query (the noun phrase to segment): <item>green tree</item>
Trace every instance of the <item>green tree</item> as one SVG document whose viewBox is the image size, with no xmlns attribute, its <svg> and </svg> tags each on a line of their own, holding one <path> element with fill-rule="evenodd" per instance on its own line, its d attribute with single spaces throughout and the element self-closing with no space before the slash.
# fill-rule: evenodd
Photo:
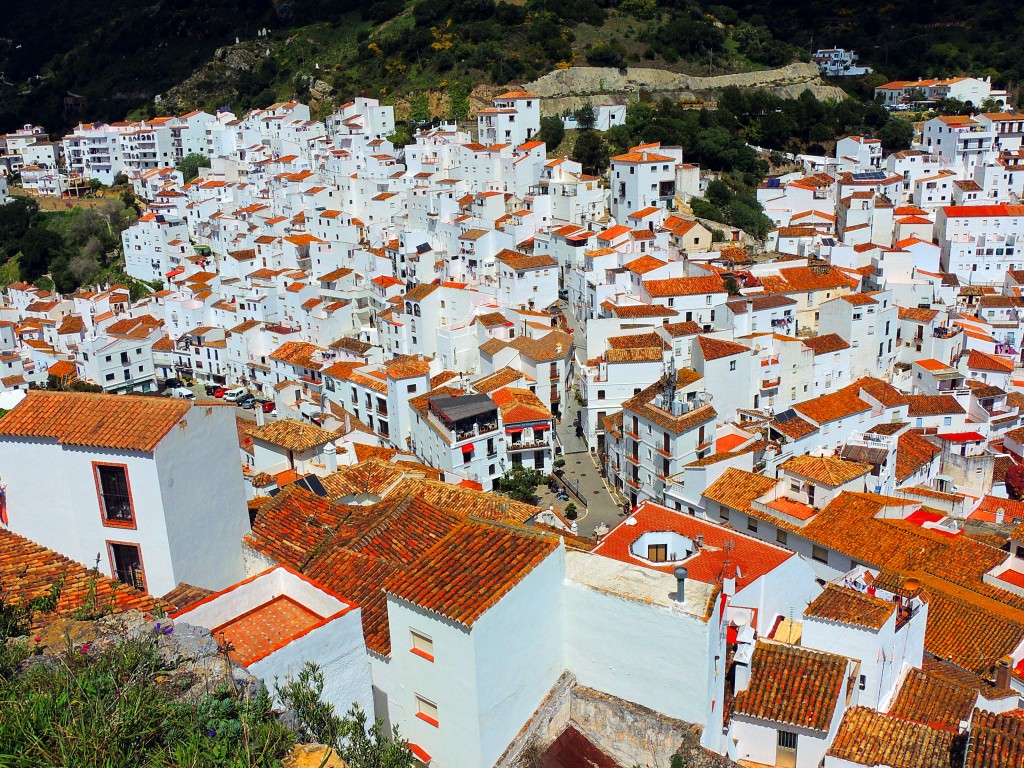
<svg viewBox="0 0 1024 768">
<path fill-rule="evenodd" d="M 618 68 L 622 67 L 625 61 L 625 49 L 619 42 L 598 42 L 593 45 L 587 50 L 586 55 L 588 62 L 593 66 L 601 66 Z"/>
<path fill-rule="evenodd" d="M 537 138 L 546 143 L 548 151 L 552 151 L 561 144 L 564 138 L 565 132 L 562 120 L 559 116 L 550 116 L 541 118 L 540 125 L 540 129 Z"/>
<path fill-rule="evenodd" d="M 595 131 L 582 131 L 577 138 L 572 153 L 572 159 L 580 163 L 584 171 L 591 174 L 600 175 L 609 165 L 609 156 L 607 146 L 601 137 Z"/>
<path fill-rule="evenodd" d="M 396 726 L 390 734 L 385 731 L 382 720 L 378 719 L 369 728 L 367 715 L 355 704 L 343 718 L 337 714 L 333 705 L 323 700 L 324 678 L 320 668 L 311 662 L 306 662 L 297 675 L 288 679 L 283 686 L 277 688 L 278 697 L 295 715 L 299 722 L 302 737 L 333 747 L 350 768 L 412 768 L 413 756 L 407 742 L 402 739 Z"/>
<path fill-rule="evenodd" d="M 182 174 L 185 184 L 191 181 L 199 176 L 200 168 L 207 168 L 211 167 L 210 159 L 204 155 L 196 153 L 190 153 L 184 157 L 182 161 L 177 168 Z"/>
<path fill-rule="evenodd" d="M 908 149 L 915 135 L 913 124 L 908 121 L 895 117 L 891 117 L 878 131 L 878 137 L 881 141 L 884 149 L 889 152 L 893 152 Z"/>
<path fill-rule="evenodd" d="M 430 121 L 432 117 L 429 103 L 429 99 L 425 91 L 419 91 L 413 97 L 410 104 L 410 120 L 416 123 L 426 123 Z"/>
<path fill-rule="evenodd" d="M 469 113 L 469 101 L 470 87 L 465 81 L 460 81 L 452 84 L 449 88 L 450 109 L 452 119 L 459 121 L 467 120 Z"/>
<path fill-rule="evenodd" d="M 532 503 L 536 498 L 537 487 L 543 482 L 544 476 L 540 471 L 520 464 L 513 464 L 511 469 L 498 479 L 496 488 L 499 492 L 516 500 L 528 503 Z"/>
<path fill-rule="evenodd" d="M 407 126 L 396 126 L 396 131 L 387 138 L 396 148 L 400 148 L 412 143 L 413 143 L 413 137 Z"/>
<path fill-rule="evenodd" d="M 62 258 L 66 258 L 66 244 L 63 238 L 57 233 L 42 226 L 33 226 L 25 234 L 20 243 L 21 256 L 19 262 L 22 278 L 30 282 L 34 282 L 48 272 L 52 263 Z"/>
<path fill-rule="evenodd" d="M 578 130 L 587 131 L 594 129 L 596 122 L 596 114 L 592 105 L 588 103 L 574 111 Z"/>
<path fill-rule="evenodd" d="M 19 243 L 29 229 L 39 210 L 38 202 L 30 198 L 16 197 L 5 205 L 0 206 L 0 251 L 12 255 L 17 252 Z"/>
</svg>

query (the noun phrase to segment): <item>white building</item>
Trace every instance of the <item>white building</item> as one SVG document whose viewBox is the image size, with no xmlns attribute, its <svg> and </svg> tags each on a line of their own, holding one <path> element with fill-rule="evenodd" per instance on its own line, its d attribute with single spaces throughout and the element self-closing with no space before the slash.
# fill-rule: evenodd
<svg viewBox="0 0 1024 768">
<path fill-rule="evenodd" d="M 175 613 L 173 618 L 194 626 L 217 631 L 216 640 L 230 642 L 234 650 L 233 659 L 263 680 L 269 690 L 300 673 L 306 661 L 315 661 L 323 674 L 325 683 L 321 701 L 332 705 L 340 715 L 356 704 L 365 712 L 373 712 L 369 661 L 362 633 L 362 613 L 359 606 L 333 595 L 290 567 L 279 565 L 229 587 Z M 267 631 L 253 632 L 253 625 L 267 626 Z"/>
<path fill-rule="evenodd" d="M 485 146 L 504 144 L 518 146 L 530 140 L 540 130 L 540 96 L 524 91 L 509 91 L 494 98 L 492 107 L 480 109 L 478 113 L 478 141 Z"/>
<path fill-rule="evenodd" d="M 210 589 L 224 589 L 244 576 L 240 542 L 249 525 L 241 474 L 238 465 L 238 443 L 233 408 L 194 407 L 189 401 L 138 397 L 33 391 L 0 423 L 0 468 L 6 488 L 8 528 L 81 563 L 97 563 L 100 571 L 155 595 L 163 595 L 182 582 Z"/>
<path fill-rule="evenodd" d="M 629 152 L 612 157 L 609 175 L 611 186 L 610 213 L 615 220 L 623 222 L 630 213 L 649 207 L 673 208 L 676 194 L 676 168 L 682 161 L 682 150 L 677 147 L 663 147 L 658 143 L 633 147 Z"/>
<path fill-rule="evenodd" d="M 955 274 L 962 284 L 1001 284 L 1007 271 L 1017 269 L 1024 265 L 1024 255 L 1016 242 L 1024 232 L 1024 205 L 988 205 L 946 206 L 937 211 L 935 226 L 936 240 L 941 249 L 941 267 L 944 272 Z"/>
<path fill-rule="evenodd" d="M 818 65 L 822 75 L 826 77 L 857 76 L 869 74 L 873 72 L 872 68 L 858 65 L 859 57 L 855 51 L 838 48 L 830 48 L 828 49 L 820 49 L 812 55 L 812 61 Z"/>
</svg>

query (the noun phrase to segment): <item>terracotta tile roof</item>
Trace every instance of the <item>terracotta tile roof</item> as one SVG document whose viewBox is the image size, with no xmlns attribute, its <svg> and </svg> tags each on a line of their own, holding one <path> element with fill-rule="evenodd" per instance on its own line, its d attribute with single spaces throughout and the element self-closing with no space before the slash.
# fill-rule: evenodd
<svg viewBox="0 0 1024 768">
<path fill-rule="evenodd" d="M 783 295 L 774 295 L 764 296 L 757 295 L 731 300 L 725 303 L 734 314 L 744 314 L 750 310 L 757 311 L 796 305 L 796 301 Z"/>
<path fill-rule="evenodd" d="M 387 593 L 470 628 L 480 617 L 559 547 L 554 537 L 543 536 L 489 522 L 467 520 L 417 560 L 416 567 L 391 575 L 385 586 Z"/>
<path fill-rule="evenodd" d="M 490 312 L 477 316 L 475 319 L 476 322 L 487 328 L 491 328 L 510 324 L 510 321 L 500 312 Z"/>
<path fill-rule="evenodd" d="M 70 314 L 63 317 L 58 328 L 58 335 L 65 335 L 81 333 L 85 331 L 85 325 L 84 320 L 78 315 Z"/>
<path fill-rule="evenodd" d="M 459 374 L 453 371 L 445 370 L 430 378 L 430 388 L 435 389 L 450 381 L 455 378 L 458 378 Z"/>
<path fill-rule="evenodd" d="M 948 415 L 958 415 L 966 412 L 953 395 L 907 395 L 906 398 L 909 404 L 908 415 L 912 417 L 921 416 Z"/>
<path fill-rule="evenodd" d="M 413 358 L 408 358 L 390 361 L 387 365 L 386 369 L 387 377 L 396 380 L 401 380 L 421 376 L 429 376 L 430 366 L 430 361 Z"/>
<path fill-rule="evenodd" d="M 439 288 L 439 286 L 434 284 L 423 284 L 421 283 L 410 290 L 405 294 L 404 298 L 411 301 L 421 302 Z"/>
<path fill-rule="evenodd" d="M 488 394 L 524 378 L 524 373 L 507 366 L 472 383 L 473 388 L 478 392 L 484 394 Z"/>
<path fill-rule="evenodd" d="M 63 579 L 55 612 L 61 615 L 72 615 L 90 599 L 94 581 L 96 604 L 104 606 L 111 605 L 115 614 L 133 609 L 151 613 L 159 603 L 146 594 L 101 574 L 94 575 L 87 567 L 0 526 L 0 581 L 6 601 L 21 604 L 45 595 Z"/>
<path fill-rule="evenodd" d="M 479 351 L 486 355 L 492 356 L 505 349 L 508 344 L 500 338 L 492 338 L 479 346 Z"/>
<path fill-rule="evenodd" d="M 323 352 L 322 348 L 304 341 L 287 341 L 270 354 L 270 358 L 299 367 L 312 370 L 321 370 L 322 362 L 313 359 L 314 354 Z"/>
<path fill-rule="evenodd" d="M 679 313 L 674 309 L 657 305 L 644 304 L 640 303 L 615 304 L 606 301 L 601 304 L 602 308 L 609 312 L 614 317 L 625 319 L 630 319 L 650 317 L 676 317 Z"/>
<path fill-rule="evenodd" d="M 213 590 L 206 589 L 182 582 L 160 599 L 165 603 L 174 606 L 179 610 L 183 609 L 213 594 L 215 594 Z"/>
<path fill-rule="evenodd" d="M 723 339 L 706 336 L 699 336 L 698 341 L 702 355 L 705 361 L 710 361 L 742 354 L 750 352 L 750 348 L 738 343 Z"/>
<path fill-rule="evenodd" d="M 553 417 L 550 411 L 534 393 L 527 389 L 506 387 L 499 390 L 492 395 L 492 399 L 499 407 L 505 425 L 531 422 L 550 422 Z"/>
<path fill-rule="evenodd" d="M 937 590 L 928 590 L 931 598 L 926 629 L 925 649 L 937 657 L 989 678 L 998 661 L 1015 650 L 1024 640 L 1024 624 L 988 609 L 993 601 L 988 601 L 984 607 L 972 599 L 971 593 L 965 593 L 966 600 Z M 1013 611 L 1018 617 L 1022 616 L 1022 611 Z"/>
<path fill-rule="evenodd" d="M 538 339 L 519 336 L 507 344 L 536 362 L 547 362 L 567 358 L 570 354 L 573 342 L 573 336 L 560 330 L 555 330 Z"/>
<path fill-rule="evenodd" d="M 658 298 L 665 297 L 726 293 L 723 281 L 718 275 L 703 277 L 682 277 L 643 281 L 644 288 L 650 296 Z"/>
<path fill-rule="evenodd" d="M 705 489 L 703 496 L 724 506 L 746 512 L 751 510 L 751 503 L 776 487 L 777 481 L 764 475 L 757 474 L 730 467 L 713 483 Z"/>
<path fill-rule="evenodd" d="M 975 708 L 972 718 L 972 726 L 963 768 L 1019 768 L 1024 762 L 1024 720 L 1018 710 L 1003 714 L 996 714 Z"/>
<path fill-rule="evenodd" d="M 818 431 L 818 427 L 811 423 L 795 415 L 787 420 L 781 422 L 776 420 L 772 421 L 771 428 L 779 432 L 793 440 L 797 440 Z"/>
<path fill-rule="evenodd" d="M 826 756 L 865 766 L 886 766 L 890 768 L 951 768 L 954 764 L 952 756 L 954 733 L 880 713 L 866 707 L 856 706 L 845 713 L 835 738 Z"/>
<path fill-rule="evenodd" d="M 684 322 L 666 323 L 661 326 L 661 330 L 665 332 L 670 338 L 677 338 L 696 335 L 702 333 L 702 327 L 695 322 L 691 321 L 682 321 Z"/>
<path fill-rule="evenodd" d="M 873 304 L 877 304 L 878 302 L 873 295 L 864 293 L 852 293 L 840 298 L 848 303 L 855 306 L 860 306 Z"/>
<path fill-rule="evenodd" d="M 495 259 L 505 264 L 511 269 L 515 271 L 520 271 L 553 267 L 557 266 L 557 262 L 551 257 L 547 255 L 529 255 L 506 249 L 504 249 L 495 255 Z"/>
<path fill-rule="evenodd" d="M 339 349 L 349 351 L 359 355 L 363 355 L 374 347 L 371 343 L 365 342 L 353 337 L 341 337 L 328 345 L 332 349 Z"/>
<path fill-rule="evenodd" d="M 659 268 L 665 266 L 666 262 L 649 255 L 644 255 L 623 265 L 624 269 L 639 275 L 642 275 Z"/>
<path fill-rule="evenodd" d="M 405 493 L 413 493 L 426 502 L 438 508 L 454 512 L 462 516 L 515 524 L 524 524 L 538 513 L 540 508 L 499 495 L 451 484 L 410 477 L 399 482 L 390 493 L 397 495 Z"/>
<path fill-rule="evenodd" d="M 897 451 L 895 471 L 895 475 L 898 482 L 902 482 L 935 458 L 942 450 L 916 432 L 907 432 L 897 437 Z"/>
<path fill-rule="evenodd" d="M 644 362 L 659 362 L 663 360 L 663 353 L 661 349 L 657 348 L 635 348 L 633 349 L 616 349 L 608 350 L 604 356 L 608 363 L 619 364 L 624 364 Z"/>
<path fill-rule="evenodd" d="M 655 332 L 649 332 L 647 333 L 642 333 L 619 336 L 612 336 L 607 339 L 608 347 L 616 350 L 646 348 L 654 347 L 661 350 L 667 346 L 662 337 Z"/>
<path fill-rule="evenodd" d="M 939 660 L 926 655 L 923 660 L 921 669 L 924 673 L 947 681 L 959 687 L 978 692 L 986 698 L 993 701 L 1005 698 L 1015 697 L 1019 694 L 1009 688 L 999 688 L 987 682 L 980 677 L 961 668 L 944 661 Z"/>
<path fill-rule="evenodd" d="M 77 376 L 77 368 L 74 363 L 64 360 L 59 360 L 49 365 L 47 371 L 48 375 L 60 378 L 73 376 Z"/>
<path fill-rule="evenodd" d="M 61 444 L 150 452 L 176 424 L 184 418 L 191 407 L 190 401 L 161 398 L 30 390 L 18 405 L 0 420 L 0 438 L 41 437 L 55 440 Z"/>
<path fill-rule="evenodd" d="M 845 349 L 849 349 L 850 345 L 837 334 L 833 333 L 825 335 L 807 338 L 803 339 L 803 345 L 812 350 L 815 355 L 819 355 L 837 352 Z"/>
<path fill-rule="evenodd" d="M 836 420 L 845 418 L 871 410 L 870 406 L 854 394 L 841 390 L 834 393 L 825 395 L 794 405 L 794 410 L 818 424 L 823 424 Z"/>
<path fill-rule="evenodd" d="M 844 491 L 802 527 L 800 536 L 852 559 L 894 574 L 912 575 L 923 584 L 931 600 L 924 647 L 931 653 L 975 673 L 990 676 L 998 659 L 1015 649 L 1024 639 L 1024 598 L 983 582 L 983 575 L 1005 559 L 1006 553 L 966 536 L 932 531 L 901 517 L 920 508 L 920 501 Z M 887 508 L 887 518 L 878 517 Z"/>
<path fill-rule="evenodd" d="M 792 552 L 735 531 L 646 500 L 627 520 L 620 521 L 599 543 L 592 551 L 603 556 L 670 574 L 679 563 L 659 563 L 639 560 L 632 552 L 632 547 L 645 533 L 662 532 L 675 532 L 692 541 L 703 535 L 705 545 L 688 557 L 685 562 L 690 578 L 709 584 L 721 583 L 723 578 L 736 578 L 737 589 L 742 589 L 794 556 Z"/>
<path fill-rule="evenodd" d="M 849 661 L 844 657 L 798 647 L 761 641 L 757 643 L 752 658 L 749 686 L 735 696 L 734 713 L 783 724 L 827 732 L 841 692 Z"/>
<path fill-rule="evenodd" d="M 910 669 L 907 674 L 894 701 L 888 711 L 891 716 L 913 721 L 934 727 L 959 730 L 960 722 L 969 718 L 977 698 L 977 690 L 959 686 L 941 677 L 936 677 L 918 669 Z"/>
<path fill-rule="evenodd" d="M 815 618 L 873 630 L 880 630 L 895 612 L 895 603 L 851 589 L 830 583 L 806 608 L 803 615 L 810 618 Z"/>
<path fill-rule="evenodd" d="M 835 487 L 840 486 L 864 475 L 871 471 L 871 465 L 832 457 L 817 457 L 806 454 L 792 457 L 782 464 L 781 468 L 789 472 Z"/>
<path fill-rule="evenodd" d="M 967 364 L 968 368 L 1005 373 L 1012 373 L 1014 369 L 1013 363 L 1005 358 L 999 356 L 987 354 L 972 348 L 968 357 Z"/>
<path fill-rule="evenodd" d="M 248 429 L 248 433 L 253 439 L 268 443 L 299 453 L 307 451 L 332 441 L 339 437 L 337 433 L 326 431 L 314 425 L 292 419 L 279 419 L 267 423 L 262 426 L 255 427 Z"/>
</svg>

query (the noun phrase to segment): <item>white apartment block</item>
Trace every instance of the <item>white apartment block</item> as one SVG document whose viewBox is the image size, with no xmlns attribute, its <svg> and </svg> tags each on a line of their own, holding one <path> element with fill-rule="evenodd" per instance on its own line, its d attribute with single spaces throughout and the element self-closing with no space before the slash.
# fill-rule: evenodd
<svg viewBox="0 0 1024 768">
<path fill-rule="evenodd" d="M 634 147 L 628 153 L 611 157 L 610 172 L 611 192 L 610 213 L 616 221 L 623 222 L 630 213 L 649 207 L 673 209 L 675 204 L 677 167 L 682 163 L 682 149 L 675 147 L 663 147 L 656 143 Z"/>
<path fill-rule="evenodd" d="M 478 140 L 480 144 L 487 146 L 510 144 L 516 147 L 530 140 L 540 130 L 540 96 L 524 91 L 509 91 L 494 98 L 492 107 L 482 108 L 478 113 Z"/>
<path fill-rule="evenodd" d="M 938 209 L 935 226 L 936 239 L 941 249 L 941 265 L 944 272 L 955 274 L 963 285 L 1001 285 L 1007 272 L 1024 266 L 1024 254 L 1020 253 L 1017 243 L 1024 230 L 1024 207 L 1016 205 L 969 205 L 965 206 L 948 206 Z"/>
</svg>

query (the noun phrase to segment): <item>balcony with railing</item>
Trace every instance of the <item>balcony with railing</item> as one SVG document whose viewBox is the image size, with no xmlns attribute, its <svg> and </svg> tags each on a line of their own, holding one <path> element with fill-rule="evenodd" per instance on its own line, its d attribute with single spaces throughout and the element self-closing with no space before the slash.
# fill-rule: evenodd
<svg viewBox="0 0 1024 768">
<path fill-rule="evenodd" d="M 551 444 L 547 437 L 535 437 L 529 439 L 513 440 L 507 444 L 508 451 L 536 450 L 539 449 L 547 449 L 551 447 Z"/>
</svg>

